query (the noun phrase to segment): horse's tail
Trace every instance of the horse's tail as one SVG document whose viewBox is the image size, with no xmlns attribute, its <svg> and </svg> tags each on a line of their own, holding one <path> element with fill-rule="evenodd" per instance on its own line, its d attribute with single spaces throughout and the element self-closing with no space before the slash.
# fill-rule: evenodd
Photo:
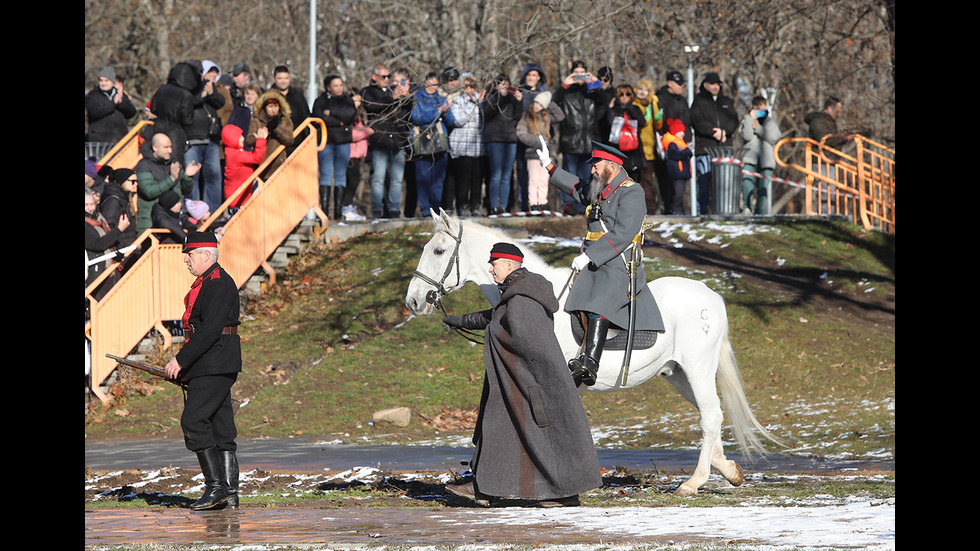
<svg viewBox="0 0 980 551">
<path fill-rule="evenodd" d="M 741 452 L 750 461 L 755 451 L 764 454 L 768 453 L 759 435 L 781 446 L 786 446 L 761 425 L 752 412 L 744 392 L 742 380 L 726 327 L 723 337 L 717 374 L 717 380 L 721 393 L 725 413 L 730 423 Z"/>
</svg>

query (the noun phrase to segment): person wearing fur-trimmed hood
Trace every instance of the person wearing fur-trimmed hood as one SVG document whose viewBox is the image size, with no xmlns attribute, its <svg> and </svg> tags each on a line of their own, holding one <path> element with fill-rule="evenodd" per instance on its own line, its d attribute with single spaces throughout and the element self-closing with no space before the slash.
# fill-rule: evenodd
<svg viewBox="0 0 980 551">
<path fill-rule="evenodd" d="M 276 149 L 281 145 L 288 147 L 294 143 L 293 126 L 290 107 L 284 96 L 276 90 L 268 90 L 260 96 L 254 107 L 253 117 L 250 122 L 248 131 L 245 135 L 245 143 L 247 147 L 254 147 L 257 139 L 256 134 L 259 128 L 264 127 L 269 128 L 269 134 L 266 145 L 266 158 L 274 154 Z M 260 176 L 264 181 L 280 167 L 286 158 L 286 153 L 283 149 L 266 168 Z"/>
</svg>

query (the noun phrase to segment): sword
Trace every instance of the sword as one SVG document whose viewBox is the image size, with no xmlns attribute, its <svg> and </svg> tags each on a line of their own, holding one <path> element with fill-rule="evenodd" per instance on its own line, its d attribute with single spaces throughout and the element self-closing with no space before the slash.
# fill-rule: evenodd
<svg viewBox="0 0 980 551">
<path fill-rule="evenodd" d="M 642 256 L 642 234 L 653 225 L 645 219 L 639 233 L 640 239 L 632 244 L 631 259 L 627 262 L 628 286 L 629 325 L 628 330 L 626 348 L 623 361 L 620 385 L 624 388 L 627 383 L 630 361 L 634 343 L 636 316 L 636 296 L 640 289 L 636 281 Z"/>
<path fill-rule="evenodd" d="M 154 376 L 165 380 L 182 388 L 186 387 L 185 383 L 176 379 L 172 379 L 167 376 L 165 369 L 140 362 L 106 353 L 106 356 L 116 361 L 121 364 L 146 372 Z"/>
</svg>

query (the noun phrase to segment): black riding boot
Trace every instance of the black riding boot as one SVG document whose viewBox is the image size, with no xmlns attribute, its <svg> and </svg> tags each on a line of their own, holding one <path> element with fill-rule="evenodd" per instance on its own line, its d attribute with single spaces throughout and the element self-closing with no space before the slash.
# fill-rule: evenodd
<svg viewBox="0 0 980 551">
<path fill-rule="evenodd" d="M 239 467 L 236 452 L 229 450 L 220 450 L 225 480 L 229 495 L 227 502 L 227 508 L 237 508 L 239 504 L 238 490 L 239 476 Z"/>
<path fill-rule="evenodd" d="M 588 318 L 584 337 L 585 345 L 584 353 L 580 357 L 569 360 L 568 365 L 573 377 L 576 388 L 580 384 L 591 386 L 595 385 L 600 358 L 605 344 L 608 329 L 611 323 L 607 318 Z"/>
<path fill-rule="evenodd" d="M 204 450 L 196 452 L 205 480 L 205 491 L 201 498 L 190 507 L 194 510 L 205 510 L 215 508 L 225 503 L 229 497 L 227 484 L 225 478 L 223 464 L 220 452 L 215 445 Z"/>
<path fill-rule="evenodd" d="M 341 188 L 337 186 L 333 186 L 333 193 L 334 219 L 338 220 L 342 220 L 342 207 L 343 195 L 346 188 Z"/>
<path fill-rule="evenodd" d="M 330 202 L 330 187 L 326 186 L 319 186 L 319 206 L 321 211 L 329 218 L 330 210 L 329 204 Z"/>
</svg>

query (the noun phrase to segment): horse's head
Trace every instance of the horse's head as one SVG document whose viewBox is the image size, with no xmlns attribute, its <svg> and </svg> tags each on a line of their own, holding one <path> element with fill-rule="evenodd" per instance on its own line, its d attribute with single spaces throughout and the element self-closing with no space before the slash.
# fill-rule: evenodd
<svg viewBox="0 0 980 551">
<path fill-rule="evenodd" d="M 463 256 L 467 252 L 462 245 L 463 227 L 460 220 L 446 213 L 440 207 L 438 215 L 433 211 L 431 215 L 435 223 L 433 236 L 425 246 L 415 272 L 409 284 L 406 299 L 406 306 L 415 315 L 430 315 L 434 302 L 464 283 L 467 264 Z"/>
</svg>

